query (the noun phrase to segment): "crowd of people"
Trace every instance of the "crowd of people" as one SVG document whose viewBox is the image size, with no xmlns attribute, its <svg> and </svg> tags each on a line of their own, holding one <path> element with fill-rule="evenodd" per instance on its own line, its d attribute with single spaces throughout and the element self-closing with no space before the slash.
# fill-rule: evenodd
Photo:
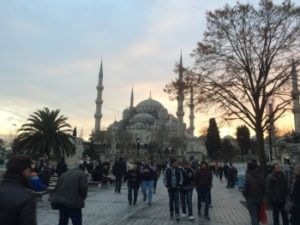
<svg viewBox="0 0 300 225">
<path fill-rule="evenodd" d="M 67 225 L 70 219 L 74 225 L 82 225 L 82 209 L 85 205 L 85 200 L 87 196 L 89 180 L 100 181 L 105 184 L 113 181 L 110 171 L 113 175 L 115 183 L 114 194 L 121 194 L 122 186 L 125 182 L 128 187 L 127 197 L 129 206 L 137 204 L 140 188 L 143 201 L 151 208 L 153 195 L 155 194 L 158 179 L 162 175 L 164 184 L 168 193 L 170 218 L 178 221 L 182 218 L 186 218 L 191 221 L 195 221 L 193 206 L 193 190 L 197 195 L 197 213 L 201 218 L 202 214 L 206 220 L 210 220 L 209 212 L 212 202 L 211 190 L 213 186 L 213 176 L 221 180 L 225 177 L 227 181 L 226 188 L 234 188 L 237 178 L 237 170 L 231 163 L 227 164 L 214 162 L 210 163 L 203 161 L 199 163 L 195 160 L 189 161 L 185 160 L 179 161 L 172 159 L 170 161 L 154 162 L 150 160 L 127 162 L 122 157 L 115 161 L 112 167 L 108 161 L 95 164 L 90 161 L 81 161 L 77 169 L 69 170 L 63 158 L 57 163 L 56 168 L 50 167 L 43 160 L 37 167 L 28 156 L 20 155 L 13 155 L 7 163 L 7 169 L 0 184 L 0 223 L 5 220 L 5 225 L 36 225 L 36 204 L 35 197 L 31 191 L 44 191 L 49 182 L 49 176 L 55 173 L 59 176 L 54 192 L 50 196 L 51 207 L 59 211 L 59 225 Z M 248 162 L 245 183 L 242 192 L 246 200 L 252 225 L 258 225 L 260 220 L 261 206 L 267 203 L 272 207 L 274 225 L 279 225 L 279 214 L 282 218 L 283 225 L 300 225 L 300 166 L 295 167 L 294 176 L 289 180 L 283 173 L 279 164 L 274 164 L 271 171 L 266 176 L 256 161 Z"/>
</svg>

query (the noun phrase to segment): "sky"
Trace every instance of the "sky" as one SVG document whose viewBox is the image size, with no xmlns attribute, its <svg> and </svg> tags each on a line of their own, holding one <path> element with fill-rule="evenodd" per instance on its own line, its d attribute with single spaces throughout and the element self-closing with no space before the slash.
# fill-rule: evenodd
<svg viewBox="0 0 300 225">
<path fill-rule="evenodd" d="M 175 114 L 177 105 L 175 101 L 171 101 L 163 89 L 168 82 L 175 79 L 174 67 L 182 50 L 184 67 L 194 64 L 190 54 L 200 40 L 206 27 L 205 12 L 219 8 L 226 4 L 233 5 L 236 1 L 229 0 L 212 0 L 208 1 L 192 0 L 53 0 L 29 0 L 23 1 L 11 0 L 1 2 L 0 14 L 0 136 L 13 137 L 21 126 L 34 111 L 47 107 L 51 109 L 60 109 L 62 114 L 69 118 L 69 123 L 77 128 L 79 133 L 84 137 L 88 137 L 94 126 L 94 120 L 96 92 L 100 62 L 102 57 L 103 62 L 104 78 L 102 130 L 116 119 L 120 121 L 123 110 L 129 106 L 131 87 L 134 87 L 135 104 L 149 97 L 150 90 L 153 98 L 163 103 L 170 113 Z M 216 116 L 217 109 L 212 109 L 209 114 L 198 112 L 195 119 L 196 135 L 208 126 L 208 121 L 210 117 Z M 222 136 L 234 135 L 236 125 L 241 125 L 241 121 L 236 123 L 221 125 L 220 130 Z M 278 123 L 281 129 L 289 130 L 293 129 L 293 119 L 289 113 Z M 184 122 L 188 123 L 188 107 L 185 111 L 186 117 Z M 258 0 L 252 0 L 253 4 L 257 4 Z"/>
</svg>

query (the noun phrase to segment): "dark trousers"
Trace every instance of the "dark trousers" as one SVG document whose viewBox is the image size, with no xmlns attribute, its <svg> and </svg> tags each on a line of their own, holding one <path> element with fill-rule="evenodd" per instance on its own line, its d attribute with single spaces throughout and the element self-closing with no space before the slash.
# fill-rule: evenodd
<svg viewBox="0 0 300 225">
<path fill-rule="evenodd" d="M 247 206 L 251 220 L 251 225 L 259 225 L 259 215 L 261 204 L 261 202 L 257 200 L 253 199 L 247 199 Z"/>
<path fill-rule="evenodd" d="M 175 188 L 170 188 L 168 189 L 169 199 L 169 203 L 170 215 L 173 216 L 174 214 L 174 207 L 175 209 L 175 215 L 178 216 L 179 216 L 179 190 Z"/>
<path fill-rule="evenodd" d="M 281 213 L 283 224 L 283 225 L 287 225 L 289 224 L 288 217 L 287 213 L 284 208 L 285 204 L 285 202 L 274 202 L 272 203 L 273 211 L 273 221 L 274 225 L 278 225 L 280 224 L 279 219 L 279 213 Z"/>
<path fill-rule="evenodd" d="M 139 188 L 139 184 L 128 184 L 128 201 L 131 205 L 132 201 L 132 193 L 133 195 L 133 203 L 135 204 L 137 201 L 138 192 Z"/>
<path fill-rule="evenodd" d="M 223 172 L 220 172 L 219 174 L 220 178 L 221 182 L 223 177 Z"/>
<path fill-rule="evenodd" d="M 153 188 L 153 192 L 156 193 L 157 184 L 158 178 L 157 176 L 154 180 Z"/>
<path fill-rule="evenodd" d="M 209 209 L 209 198 L 210 188 L 208 187 L 200 187 L 202 188 L 197 188 L 197 200 L 198 208 L 198 212 L 201 212 L 201 207 L 203 201 L 205 204 L 205 215 L 208 215 Z"/>
<path fill-rule="evenodd" d="M 186 205 L 188 209 L 188 215 L 191 216 L 193 215 L 192 204 L 192 199 L 193 189 L 182 189 L 180 192 L 181 201 L 182 211 L 183 214 L 186 214 Z"/>
<path fill-rule="evenodd" d="M 116 177 L 115 186 L 115 192 L 116 192 L 120 193 L 122 184 L 122 176 L 118 176 Z"/>
<path fill-rule="evenodd" d="M 82 213 L 81 209 L 73 209 L 63 206 L 59 206 L 59 225 L 68 225 L 69 219 L 70 218 L 72 222 L 73 225 L 82 225 Z"/>
</svg>

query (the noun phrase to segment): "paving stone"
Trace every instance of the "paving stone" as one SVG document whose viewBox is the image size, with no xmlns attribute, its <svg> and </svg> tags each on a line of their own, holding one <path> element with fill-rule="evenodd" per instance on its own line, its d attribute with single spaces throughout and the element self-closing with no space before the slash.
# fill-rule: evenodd
<svg viewBox="0 0 300 225">
<path fill-rule="evenodd" d="M 113 188 L 103 189 L 95 187 L 90 188 L 86 202 L 86 206 L 83 210 L 83 225 L 113 225 L 117 224 L 128 225 L 167 225 L 180 224 L 184 225 L 197 224 L 227 225 L 231 224 L 236 225 L 246 225 L 250 224 L 250 220 L 248 212 L 245 206 L 240 203 L 243 199 L 241 193 L 236 189 L 226 189 L 225 181 L 221 182 L 216 178 L 214 178 L 214 186 L 212 190 L 212 204 L 213 208 L 210 209 L 210 221 L 205 220 L 204 217 L 198 217 L 197 212 L 197 203 L 196 199 L 197 195 L 195 189 L 193 193 L 193 209 L 196 220 L 193 222 L 184 219 L 179 222 L 169 219 L 168 199 L 167 190 L 163 187 L 162 180 L 159 180 L 157 192 L 153 197 L 153 204 L 149 207 L 147 203 L 142 201 L 142 193 L 138 197 L 138 201 L 136 206 L 129 206 L 127 200 L 127 189 L 126 185 L 123 185 L 121 194 L 115 194 Z M 48 201 L 48 196 L 44 196 L 42 201 L 38 201 L 38 208 L 37 212 L 39 225 L 51 225 L 58 224 L 58 210 L 52 210 Z"/>
</svg>

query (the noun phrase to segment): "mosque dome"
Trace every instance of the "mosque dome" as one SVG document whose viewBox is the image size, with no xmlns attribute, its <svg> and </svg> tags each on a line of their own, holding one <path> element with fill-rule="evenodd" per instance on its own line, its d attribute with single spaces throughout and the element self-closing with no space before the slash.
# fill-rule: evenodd
<svg viewBox="0 0 300 225">
<path fill-rule="evenodd" d="M 157 101 L 152 99 L 153 98 L 150 98 L 141 102 L 136 106 L 137 112 L 159 112 L 160 110 L 160 109 L 164 108 L 162 104 L 161 103 Z"/>
<path fill-rule="evenodd" d="M 145 113 L 139 113 L 137 114 L 130 119 L 130 123 L 152 123 L 156 120 L 155 119 L 151 114 Z"/>
</svg>

